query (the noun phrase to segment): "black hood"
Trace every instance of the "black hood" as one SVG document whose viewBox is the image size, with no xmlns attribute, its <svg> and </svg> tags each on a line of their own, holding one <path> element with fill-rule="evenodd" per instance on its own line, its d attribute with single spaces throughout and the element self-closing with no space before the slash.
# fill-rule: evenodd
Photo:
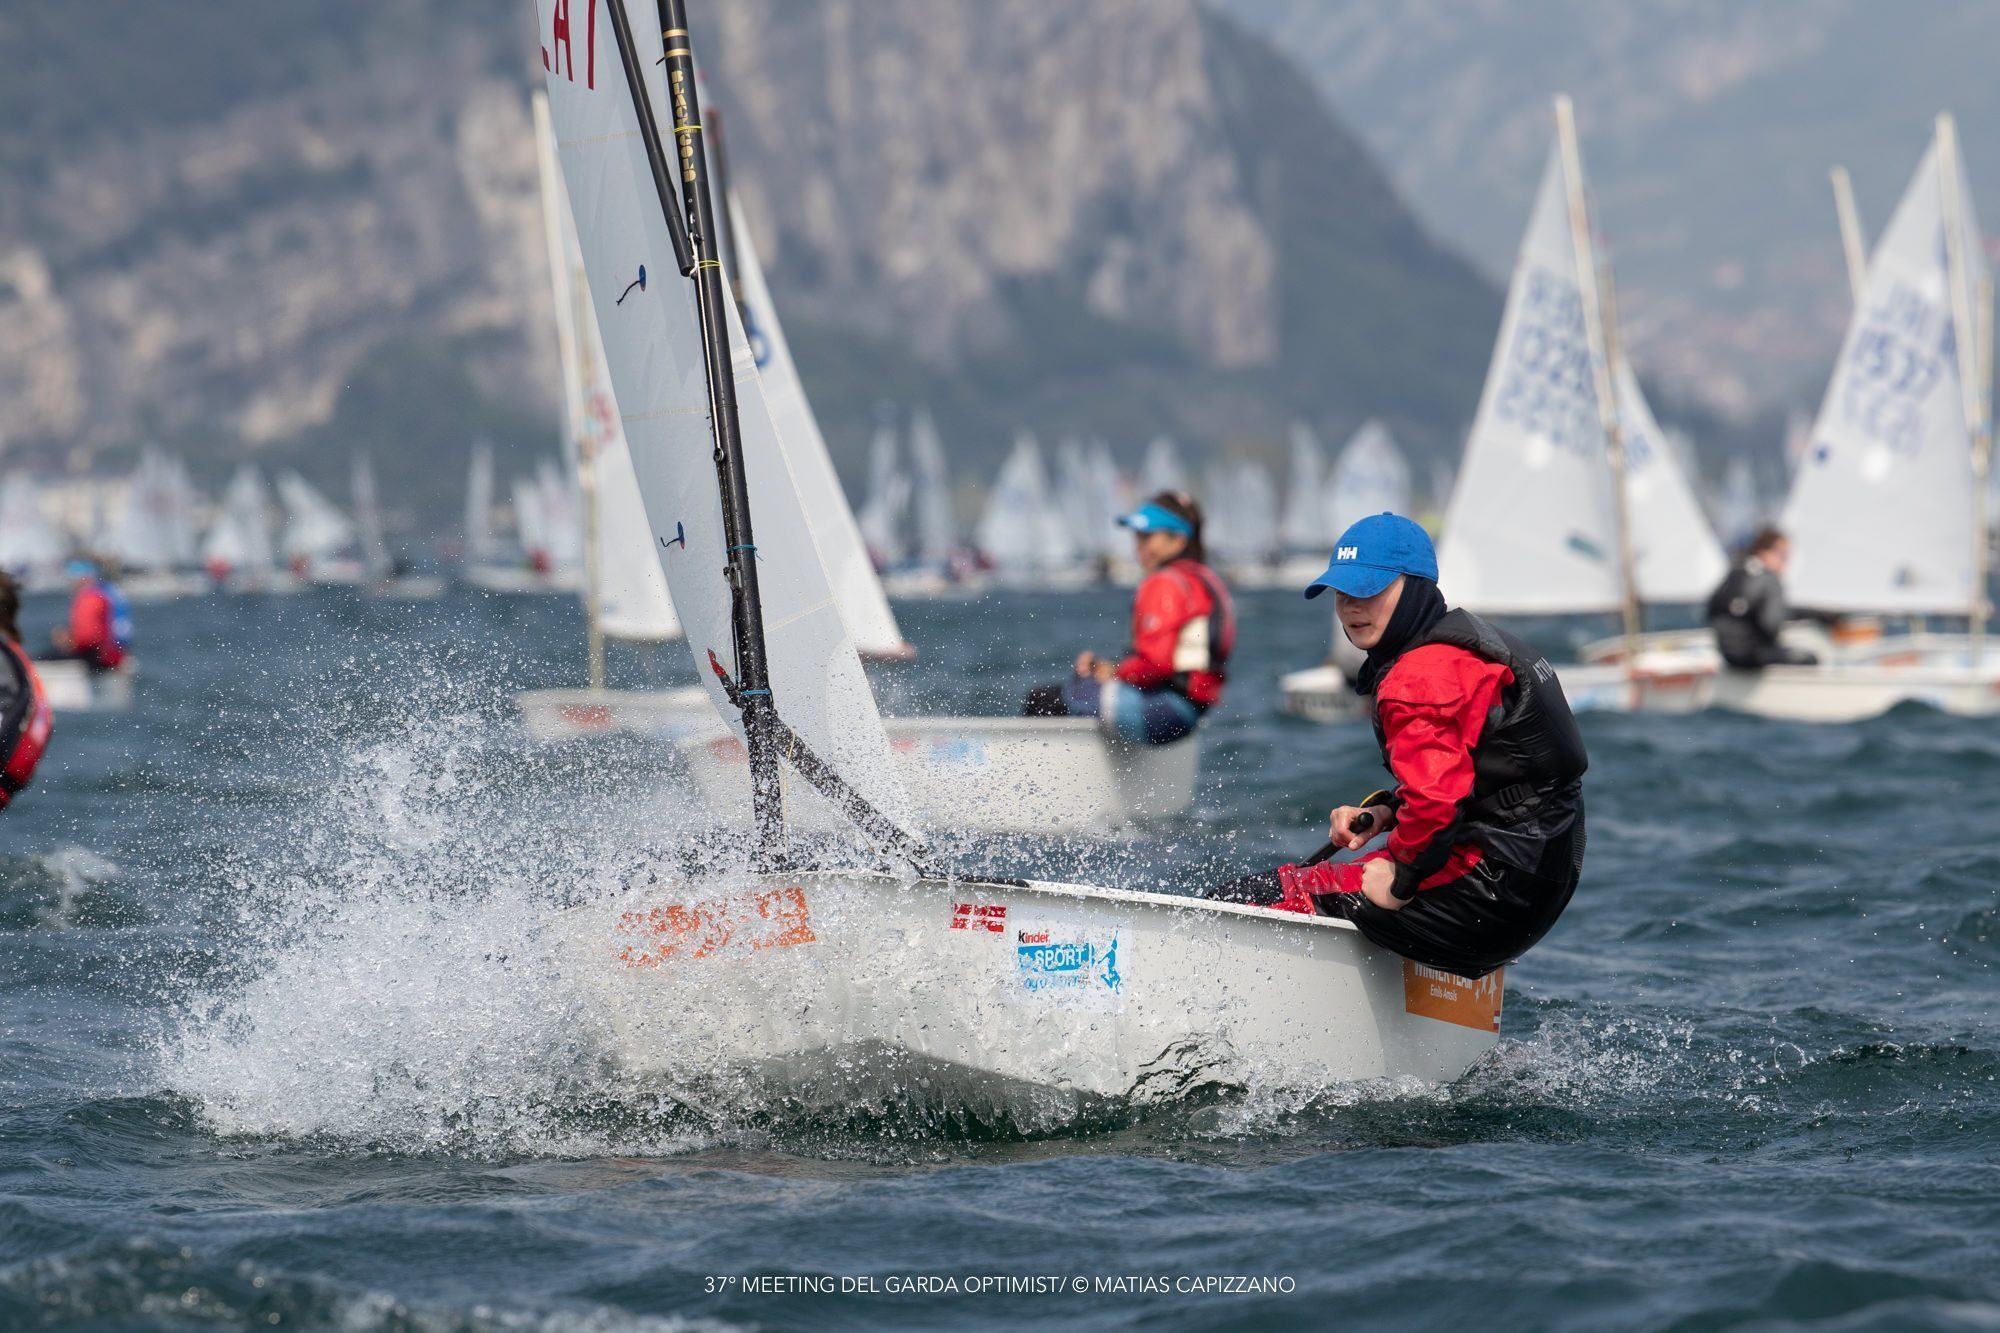
<svg viewBox="0 0 2000 1333">
<path fill-rule="evenodd" d="M 1403 588 L 1388 626 L 1375 647 L 1368 652 L 1366 662 L 1359 672 L 1354 687 L 1360 695 L 1372 694 L 1382 675 L 1405 649 L 1422 639 L 1446 613 L 1448 608 L 1436 582 L 1416 575 L 1405 574 Z"/>
</svg>

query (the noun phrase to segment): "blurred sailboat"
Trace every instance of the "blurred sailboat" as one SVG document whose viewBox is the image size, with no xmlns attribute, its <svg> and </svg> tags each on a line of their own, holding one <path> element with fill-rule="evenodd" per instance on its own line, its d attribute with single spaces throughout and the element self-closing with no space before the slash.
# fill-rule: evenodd
<svg viewBox="0 0 2000 1333">
<path fill-rule="evenodd" d="M 204 568 L 215 586 L 231 593 L 268 593 L 297 591 L 297 580 L 278 567 L 269 493 L 257 468 L 247 463 L 238 467 L 221 497 L 199 551 Z"/>
<path fill-rule="evenodd" d="M 57 591 L 67 586 L 61 568 L 69 553 L 69 543 L 52 517 L 43 509 L 41 489 L 26 472 L 15 470 L 0 478 L 0 568 L 13 576 L 27 593 Z"/>
<path fill-rule="evenodd" d="M 1622 614 L 1626 630 L 1619 662 L 1564 670 L 1565 688 L 1578 706 L 1636 707 L 1650 678 L 1677 679 L 1689 671 L 1713 675 L 1713 660 L 1689 659 L 1677 645 L 1640 649 L 1641 602 L 1690 603 L 1704 599 L 1726 570 L 1726 561 L 1646 402 L 1631 367 L 1619 350 L 1610 275 L 1597 254 L 1569 100 L 1556 99 L 1557 131 L 1514 271 L 1491 363 L 1439 545 L 1440 584 L 1451 603 L 1485 614 Z M 1283 707 L 1303 716 L 1334 716 L 1344 707 L 1345 674 L 1332 664 L 1282 680 Z"/>
<path fill-rule="evenodd" d="M 1024 431 L 1019 434 L 990 491 L 975 533 L 977 546 L 992 566 L 994 579 L 1005 586 L 1028 589 L 1081 588 L 1094 579 L 1051 491 L 1041 446 L 1031 433 Z"/>
<path fill-rule="evenodd" d="M 125 485 L 122 504 L 106 521 L 100 541 L 102 551 L 120 566 L 119 587 L 132 602 L 146 602 L 207 593 L 212 584 L 196 571 L 197 547 L 194 523 L 195 494 L 183 464 L 154 447 L 147 447 Z"/>
<path fill-rule="evenodd" d="M 287 515 L 282 538 L 282 553 L 293 577 L 308 584 L 355 586 L 366 577 L 357 549 L 358 535 L 352 522 L 296 471 L 281 472 L 276 485 Z"/>
<path fill-rule="evenodd" d="M 1369 515 L 1390 512 L 1413 517 L 1410 466 L 1387 426 L 1378 419 L 1370 419 L 1349 439 L 1336 460 L 1328 482 L 1329 542 L 1358 520 Z"/>
<path fill-rule="evenodd" d="M 361 560 L 368 589 L 372 595 L 389 600 L 430 600 L 440 597 L 446 588 L 440 576 L 411 572 L 403 561 L 391 553 L 386 539 L 371 456 L 363 450 L 352 455 L 350 484 Z"/>
</svg>

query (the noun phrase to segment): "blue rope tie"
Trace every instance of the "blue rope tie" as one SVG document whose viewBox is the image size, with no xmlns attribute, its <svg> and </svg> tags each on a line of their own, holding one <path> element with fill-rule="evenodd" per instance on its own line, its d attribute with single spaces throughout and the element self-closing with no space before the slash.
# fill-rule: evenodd
<svg viewBox="0 0 2000 1333">
<path fill-rule="evenodd" d="M 731 553 L 739 551 L 749 551 L 754 553 L 758 548 L 753 544 L 747 544 L 728 547 L 726 552 Z"/>
<path fill-rule="evenodd" d="M 768 697 L 771 693 L 770 689 L 765 688 L 763 689 L 745 689 L 739 690 L 739 694 L 745 696 L 755 695 Z"/>
</svg>

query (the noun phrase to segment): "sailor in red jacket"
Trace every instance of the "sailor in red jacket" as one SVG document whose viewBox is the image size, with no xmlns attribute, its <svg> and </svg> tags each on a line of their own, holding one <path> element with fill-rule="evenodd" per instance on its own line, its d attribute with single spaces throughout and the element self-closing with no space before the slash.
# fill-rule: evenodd
<svg viewBox="0 0 2000 1333">
<path fill-rule="evenodd" d="M 1305 594 L 1335 590 L 1340 624 L 1349 640 L 1369 654 L 1355 687 L 1371 699 L 1377 741 L 1395 786 L 1331 813 L 1332 846 L 1356 850 L 1386 830 L 1385 845 L 1348 864 L 1288 865 L 1217 887 L 1209 896 L 1349 919 L 1372 941 L 1415 961 L 1469 977 L 1481 976 L 1519 956 L 1543 936 L 1566 906 L 1580 876 L 1584 839 L 1581 781 L 1587 762 L 1582 740 L 1551 666 L 1522 641 L 1463 611 L 1449 611 L 1436 583 L 1436 559 L 1428 535 L 1412 520 L 1385 513 L 1357 522 L 1341 537 L 1328 570 Z"/>
<path fill-rule="evenodd" d="M 10 576 L 0 571 L 0 809 L 4 809 L 18 792 L 27 786 L 47 746 L 52 729 L 52 715 L 40 681 L 20 643 L 18 624 L 19 587 Z"/>
<path fill-rule="evenodd" d="M 85 560 L 72 560 L 65 569 L 73 581 L 74 590 L 66 627 L 58 627 L 51 633 L 55 656 L 85 661 L 93 671 L 113 671 L 124 661 L 125 647 L 118 630 L 118 617 L 110 591 L 101 581 L 96 566 Z"/>
<path fill-rule="evenodd" d="M 1200 507 L 1185 493 L 1164 492 L 1116 521 L 1133 532 L 1135 556 L 1145 574 L 1134 597 L 1132 644 L 1127 656 L 1115 663 L 1086 650 L 1076 658 L 1074 676 L 1068 683 L 1039 686 L 1029 692 L 1024 712 L 1028 716 L 1092 716 L 1124 740 L 1160 745 L 1188 736 L 1221 698 L 1235 638 L 1234 605 L 1222 580 L 1205 564 Z"/>
</svg>

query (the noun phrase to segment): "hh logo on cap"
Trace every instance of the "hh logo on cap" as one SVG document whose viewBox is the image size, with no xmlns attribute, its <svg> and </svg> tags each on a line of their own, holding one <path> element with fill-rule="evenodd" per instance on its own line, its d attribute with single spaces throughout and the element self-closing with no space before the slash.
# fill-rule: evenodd
<svg viewBox="0 0 2000 1333">
<path fill-rule="evenodd" d="M 1358 558 L 1358 547 L 1352 546 L 1343 546 L 1337 548 L 1335 556 L 1336 561 L 1352 560 Z"/>
</svg>

